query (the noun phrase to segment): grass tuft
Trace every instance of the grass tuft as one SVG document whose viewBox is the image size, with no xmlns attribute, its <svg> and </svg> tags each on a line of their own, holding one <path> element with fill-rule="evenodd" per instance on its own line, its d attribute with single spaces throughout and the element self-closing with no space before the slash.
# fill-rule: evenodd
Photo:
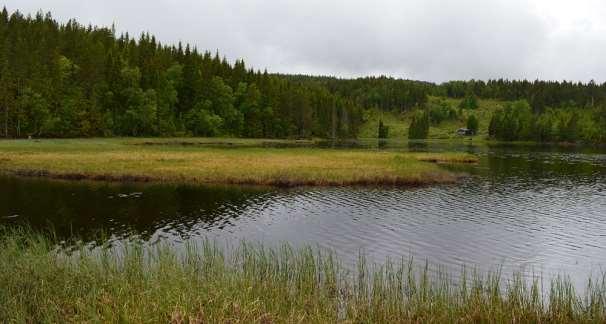
<svg viewBox="0 0 606 324">
<path fill-rule="evenodd" d="M 362 254 L 355 274 L 346 272 L 333 254 L 308 248 L 294 249 L 287 245 L 274 249 L 242 242 L 232 253 L 225 253 L 212 242 L 206 241 L 200 244 L 189 243 L 179 250 L 167 245 L 148 246 L 132 243 L 110 249 L 90 250 L 83 247 L 70 252 L 56 248 L 51 239 L 25 230 L 3 229 L 0 236 L 0 318 L 8 322 L 82 322 L 265 323 L 287 322 L 308 323 L 342 322 L 353 323 L 441 322 L 520 322 L 593 323 L 606 321 L 606 279 L 589 280 L 587 292 L 582 296 L 578 296 L 567 277 L 558 277 L 549 282 L 548 295 L 542 294 L 542 279 L 528 280 L 518 273 L 506 281 L 499 272 L 483 275 L 465 270 L 455 279 L 441 268 L 434 269 L 427 263 L 419 268 L 412 261 L 388 262 L 382 266 L 369 266 Z"/>
</svg>

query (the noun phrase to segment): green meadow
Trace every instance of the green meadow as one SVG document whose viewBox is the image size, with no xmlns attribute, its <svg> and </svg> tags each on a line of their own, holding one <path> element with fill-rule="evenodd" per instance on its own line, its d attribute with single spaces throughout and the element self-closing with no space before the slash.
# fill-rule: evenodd
<svg viewBox="0 0 606 324">
<path fill-rule="evenodd" d="M 489 123 L 495 111 L 504 107 L 507 102 L 503 101 L 486 99 L 478 99 L 478 109 L 457 109 L 461 99 L 430 97 L 429 104 L 441 101 L 445 102 L 459 113 L 458 117 L 453 120 L 446 120 L 430 126 L 428 139 L 433 140 L 449 140 L 460 141 L 472 139 L 477 142 L 487 140 Z M 367 111 L 365 118 L 366 120 L 361 129 L 359 136 L 361 138 L 376 138 L 379 122 L 381 119 L 385 125 L 389 127 L 389 139 L 402 140 L 408 139 L 408 131 L 412 117 L 416 111 L 414 110 L 401 113 L 372 109 Z M 467 117 L 472 114 L 477 117 L 479 124 L 478 133 L 472 137 L 462 137 L 457 135 L 456 131 L 460 128 L 466 127 Z"/>
</svg>

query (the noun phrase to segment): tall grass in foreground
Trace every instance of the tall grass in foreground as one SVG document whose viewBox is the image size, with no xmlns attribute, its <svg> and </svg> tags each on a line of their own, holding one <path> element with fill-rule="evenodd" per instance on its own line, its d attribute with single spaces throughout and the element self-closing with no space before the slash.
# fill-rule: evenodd
<svg viewBox="0 0 606 324">
<path fill-rule="evenodd" d="M 137 244 L 126 245 L 117 251 L 99 250 L 92 252 L 83 248 L 70 255 L 56 248 L 48 238 L 26 231 L 0 230 L 0 320 L 10 322 L 138 322 L 213 323 L 217 322 L 250 323 L 295 322 L 299 323 L 354 322 L 368 323 L 423 322 L 605 322 L 606 290 L 605 278 L 589 282 L 585 296 L 578 296 L 570 282 L 562 278 L 551 280 L 548 294 L 544 295 L 540 279 L 530 283 L 519 274 L 504 282 L 498 273 L 485 276 L 466 274 L 455 280 L 443 271 L 433 272 L 427 267 L 417 267 L 407 262 L 389 263 L 379 268 L 370 268 L 362 255 L 356 274 L 347 273 L 333 256 L 308 248 L 295 250 L 285 246 L 276 250 L 242 243 L 233 253 L 224 253 L 211 242 L 195 245 L 191 244 L 179 253 L 167 246 L 147 247 Z"/>
</svg>

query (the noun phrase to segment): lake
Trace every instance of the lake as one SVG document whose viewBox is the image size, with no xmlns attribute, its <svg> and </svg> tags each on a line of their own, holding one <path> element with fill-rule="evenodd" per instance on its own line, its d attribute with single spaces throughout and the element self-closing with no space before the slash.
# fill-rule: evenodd
<svg viewBox="0 0 606 324">
<path fill-rule="evenodd" d="M 451 167 L 470 175 L 459 184 L 417 188 L 301 188 L 293 189 L 143 184 L 114 184 L 0 177 L 0 224 L 27 224 L 36 229 L 51 230 L 68 243 L 78 238 L 92 245 L 136 239 L 149 243 L 172 242 L 178 245 L 186 240 L 212 239 L 222 244 L 233 244 L 243 240 L 274 246 L 287 242 L 295 246 L 310 245 L 333 250 L 347 266 L 353 267 L 361 251 L 373 262 L 381 263 L 388 259 L 413 258 L 421 263 L 428 261 L 458 273 L 464 264 L 482 271 L 501 269 L 505 272 L 520 270 L 549 277 L 564 272 L 578 285 L 585 284 L 588 276 L 603 273 L 606 265 L 606 150 L 536 146 L 501 146 L 390 143 L 384 149 L 394 150 L 450 151 L 454 150 L 474 153 L 481 158 L 478 165 Z M 377 149 L 372 144 L 366 149 Z"/>
</svg>

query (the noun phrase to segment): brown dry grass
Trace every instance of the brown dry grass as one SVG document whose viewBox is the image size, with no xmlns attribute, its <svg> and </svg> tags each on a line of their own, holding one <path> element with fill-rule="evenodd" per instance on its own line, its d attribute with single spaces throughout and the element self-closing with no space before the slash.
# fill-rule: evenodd
<svg viewBox="0 0 606 324">
<path fill-rule="evenodd" d="M 246 147 L 233 148 L 168 145 L 157 146 L 135 145 L 132 141 L 106 140 L 50 140 L 37 142 L 27 141 L 12 141 L 0 142 L 0 171 L 20 175 L 80 180 L 139 181 L 181 182 L 218 184 L 239 184 L 285 186 L 391 185 L 406 186 L 441 183 L 453 183 L 458 176 L 438 166 L 434 163 L 465 163 L 477 161 L 476 157 L 466 154 L 450 153 L 438 154 L 304 148 L 268 148 Z"/>
</svg>

